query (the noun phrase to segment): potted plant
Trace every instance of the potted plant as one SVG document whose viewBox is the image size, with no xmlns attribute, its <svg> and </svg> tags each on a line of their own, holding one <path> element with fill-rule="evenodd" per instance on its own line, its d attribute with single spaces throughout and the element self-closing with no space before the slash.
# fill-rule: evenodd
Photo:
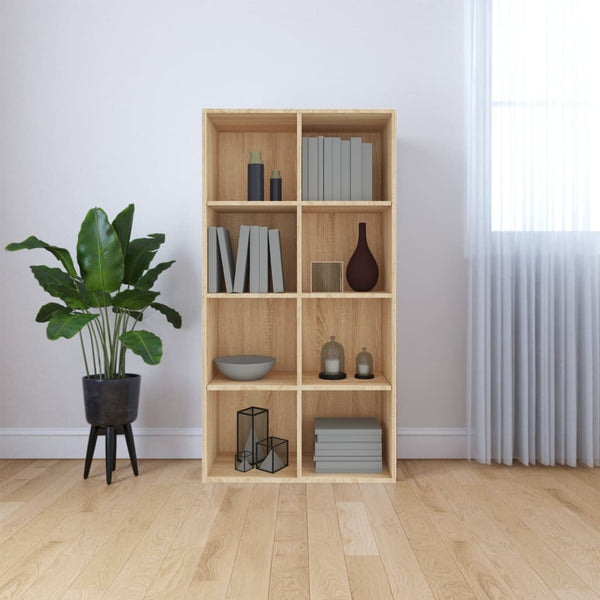
<svg viewBox="0 0 600 600">
<path fill-rule="evenodd" d="M 156 301 L 159 292 L 152 290 L 158 276 L 176 261 L 161 262 L 150 269 L 150 264 L 165 238 L 164 234 L 155 233 L 142 238 L 130 239 L 135 205 L 129 204 L 111 223 L 103 209 L 97 208 L 90 209 L 81 225 L 77 241 L 77 256 L 78 272 L 68 250 L 51 245 L 32 235 L 21 243 L 10 243 L 5 250 L 46 249 L 61 263 L 62 268 L 37 265 L 30 267 L 35 278 L 45 291 L 62 302 L 49 302 L 41 307 L 36 317 L 37 322 L 47 323 L 47 337 L 52 340 L 79 336 L 86 373 L 83 382 L 85 413 L 91 428 L 84 477 L 88 475 L 97 435 L 105 433 L 107 450 L 107 483 L 114 468 L 115 433 L 125 433 L 135 474 L 137 470 L 131 424 L 137 417 L 139 399 L 140 375 L 126 373 L 126 354 L 129 349 L 151 365 L 159 364 L 162 356 L 162 342 L 158 336 L 139 327 L 148 308 L 159 311 L 176 329 L 181 327 L 181 316 L 177 311 Z"/>
</svg>

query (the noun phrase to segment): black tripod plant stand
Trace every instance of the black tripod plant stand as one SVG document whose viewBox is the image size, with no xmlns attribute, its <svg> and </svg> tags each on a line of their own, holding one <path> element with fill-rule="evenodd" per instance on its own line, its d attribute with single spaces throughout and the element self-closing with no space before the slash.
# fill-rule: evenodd
<svg viewBox="0 0 600 600">
<path fill-rule="evenodd" d="M 112 473 L 116 468 L 116 443 L 117 435 L 121 434 L 125 436 L 131 464 L 134 475 L 138 477 L 138 467 L 133 434 L 131 424 L 126 424 L 110 426 L 94 425 L 91 426 L 86 455 L 84 471 L 84 480 L 88 477 L 98 436 L 105 435 L 106 477 L 107 484 L 110 484 L 112 479 Z"/>
</svg>

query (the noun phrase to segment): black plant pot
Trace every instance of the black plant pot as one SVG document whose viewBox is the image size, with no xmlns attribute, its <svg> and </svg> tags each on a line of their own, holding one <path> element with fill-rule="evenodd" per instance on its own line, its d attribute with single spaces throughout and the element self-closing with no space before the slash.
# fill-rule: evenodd
<svg viewBox="0 0 600 600">
<path fill-rule="evenodd" d="M 89 378 L 85 377 L 82 378 L 86 419 L 89 424 L 97 426 L 109 426 L 129 424 L 135 421 L 138 415 L 139 397 L 141 376 L 136 374 L 126 374 L 125 378 L 113 379 L 101 379 L 94 377 Z"/>
<path fill-rule="evenodd" d="M 86 419 L 91 426 L 84 470 L 84 478 L 88 478 L 98 435 L 104 435 L 106 443 L 106 480 L 109 485 L 112 479 L 112 473 L 116 467 L 116 439 L 118 434 L 123 434 L 126 440 L 134 475 L 138 475 L 137 459 L 131 423 L 137 419 L 141 376 L 136 374 L 128 374 L 122 379 L 105 379 L 82 377 Z"/>
</svg>

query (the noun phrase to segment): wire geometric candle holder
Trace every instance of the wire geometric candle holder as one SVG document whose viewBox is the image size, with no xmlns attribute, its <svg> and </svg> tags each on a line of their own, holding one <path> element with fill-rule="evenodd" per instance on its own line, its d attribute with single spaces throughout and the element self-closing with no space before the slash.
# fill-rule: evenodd
<svg viewBox="0 0 600 600">
<path fill-rule="evenodd" d="M 257 469 L 270 473 L 274 473 L 288 466 L 289 462 L 288 445 L 288 440 L 272 436 L 258 442 L 257 446 L 258 452 L 264 458 L 258 462 Z"/>
<path fill-rule="evenodd" d="M 237 454 L 241 459 L 243 456 L 244 467 L 253 466 L 258 462 L 265 458 L 264 449 L 257 443 L 269 437 L 269 413 L 268 409 L 252 406 L 237 412 Z M 236 466 L 237 470 L 248 470 L 248 468 L 238 468 L 236 459 Z"/>
</svg>

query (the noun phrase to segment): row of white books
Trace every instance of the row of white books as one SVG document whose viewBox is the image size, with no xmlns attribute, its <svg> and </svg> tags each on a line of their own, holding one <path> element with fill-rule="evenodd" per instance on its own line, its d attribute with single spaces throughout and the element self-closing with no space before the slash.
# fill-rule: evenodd
<svg viewBox="0 0 600 600">
<path fill-rule="evenodd" d="M 234 257 L 229 230 L 223 227 L 208 227 L 208 293 L 222 292 L 224 288 L 227 293 L 269 293 L 269 271 L 272 279 L 271 291 L 282 294 L 284 286 L 280 233 L 278 229 L 270 229 L 266 227 L 241 225 L 238 240 L 237 256 L 234 267 Z"/>
<path fill-rule="evenodd" d="M 343 140 L 338 137 L 302 137 L 302 201 L 373 201 L 372 191 L 373 153 L 372 143 L 363 143 L 361 137 L 353 137 L 348 140 Z"/>
</svg>

